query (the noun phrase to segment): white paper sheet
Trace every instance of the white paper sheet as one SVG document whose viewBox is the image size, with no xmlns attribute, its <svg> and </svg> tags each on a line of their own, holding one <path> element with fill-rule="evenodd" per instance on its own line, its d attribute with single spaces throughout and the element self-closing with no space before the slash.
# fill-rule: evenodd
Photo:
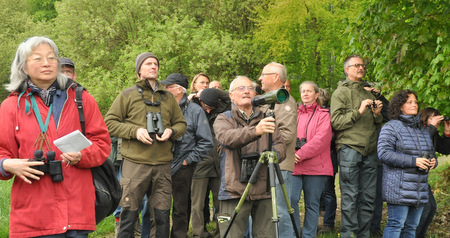
<svg viewBox="0 0 450 238">
<path fill-rule="evenodd" d="M 83 149 L 93 144 L 92 143 L 92 142 L 87 139 L 79 130 L 76 130 L 54 141 L 54 143 L 63 153 L 72 152 L 79 152 Z"/>
</svg>

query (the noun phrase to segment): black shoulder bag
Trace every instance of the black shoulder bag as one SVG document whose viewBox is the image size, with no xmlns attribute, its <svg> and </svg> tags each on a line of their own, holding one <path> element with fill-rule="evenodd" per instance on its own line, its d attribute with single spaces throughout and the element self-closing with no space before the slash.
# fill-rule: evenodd
<svg viewBox="0 0 450 238">
<path fill-rule="evenodd" d="M 103 164 L 97 167 L 91 168 L 95 190 L 96 199 L 95 204 L 96 224 L 100 223 L 103 219 L 112 214 L 117 207 L 120 201 L 122 194 L 122 190 L 118 180 L 117 180 L 113 164 L 111 160 L 107 159 Z M 75 103 L 76 102 L 79 114 L 79 117 L 83 135 L 85 134 L 85 119 L 83 110 L 82 93 L 84 89 L 82 86 L 78 85 L 75 89 L 76 97 Z"/>
</svg>

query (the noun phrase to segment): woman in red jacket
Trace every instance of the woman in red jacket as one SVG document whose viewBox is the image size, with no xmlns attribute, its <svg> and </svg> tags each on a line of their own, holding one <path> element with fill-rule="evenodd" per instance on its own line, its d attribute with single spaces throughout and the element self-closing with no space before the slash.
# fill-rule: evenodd
<svg viewBox="0 0 450 238">
<path fill-rule="evenodd" d="M 84 91 L 83 98 L 85 121 L 85 135 L 93 144 L 80 151 L 72 151 L 62 152 L 52 143 L 57 139 L 81 128 L 75 100 L 74 82 L 66 78 L 60 71 L 61 67 L 58 58 L 58 49 L 53 41 L 44 37 L 31 37 L 20 44 L 11 67 L 10 83 L 5 88 L 12 93 L 2 102 L 0 109 L 0 130 L 3 134 L 0 138 L 0 179 L 5 180 L 14 178 L 11 194 L 11 206 L 9 230 L 9 237 L 88 237 L 88 233 L 96 229 L 95 210 L 95 191 L 90 168 L 101 165 L 110 153 L 110 140 L 107 128 L 94 98 Z M 45 158 L 50 159 L 54 154 L 54 161 L 38 162 L 30 162 L 29 159 L 35 158 L 37 149 L 42 151 Z"/>
<path fill-rule="evenodd" d="M 304 191 L 305 208 L 305 215 L 302 233 L 304 237 L 315 237 L 317 229 L 320 209 L 320 197 L 324 189 L 328 176 L 333 176 L 333 169 L 330 154 L 330 147 L 332 135 L 332 130 L 329 111 L 323 108 L 316 102 L 319 95 L 319 88 L 314 82 L 306 81 L 300 85 L 300 90 L 302 103 L 298 108 L 297 131 L 297 140 L 295 157 L 295 164 L 292 181 L 291 193 L 291 204 L 295 211 L 294 216 L 297 228 L 301 228 L 300 221 L 299 208 L 298 204 L 301 196 L 302 191 Z"/>
</svg>

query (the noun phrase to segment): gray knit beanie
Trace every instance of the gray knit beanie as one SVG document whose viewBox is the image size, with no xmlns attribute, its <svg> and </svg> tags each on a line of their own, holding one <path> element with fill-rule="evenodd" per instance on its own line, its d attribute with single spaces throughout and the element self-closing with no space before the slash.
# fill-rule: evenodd
<svg viewBox="0 0 450 238">
<path fill-rule="evenodd" d="M 136 67 L 136 72 L 139 73 L 140 68 L 145 59 L 149 58 L 151 57 L 156 59 L 158 63 L 158 67 L 159 65 L 159 60 L 153 53 L 145 52 L 146 53 L 141 53 L 141 54 L 137 56 L 135 63 Z"/>
</svg>

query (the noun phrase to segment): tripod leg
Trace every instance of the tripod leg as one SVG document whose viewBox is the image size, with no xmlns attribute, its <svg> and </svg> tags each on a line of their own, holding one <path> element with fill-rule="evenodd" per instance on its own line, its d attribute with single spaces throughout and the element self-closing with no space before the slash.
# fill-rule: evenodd
<svg viewBox="0 0 450 238">
<path fill-rule="evenodd" d="M 274 161 L 275 159 L 272 153 L 269 156 L 268 168 L 269 166 L 269 175 L 271 191 L 272 203 L 272 212 L 273 216 L 272 217 L 272 221 L 275 225 L 275 232 L 277 238 L 279 235 L 278 226 L 279 218 L 278 220 L 277 205 L 276 194 L 275 175 L 275 170 Z"/>
<path fill-rule="evenodd" d="M 226 238 L 235 219 L 245 201 L 252 186 L 252 185 L 256 183 L 258 175 L 259 170 L 260 170 L 262 165 L 262 161 L 264 161 L 264 157 L 263 159 L 262 155 L 255 167 L 254 171 L 253 171 L 248 183 L 234 211 L 234 213 L 226 230 L 224 234 L 224 238 Z M 219 220 L 220 222 L 220 217 Z"/>
<path fill-rule="evenodd" d="M 294 230 L 296 237 L 299 238 L 300 236 L 297 228 L 295 222 L 294 217 L 293 215 L 295 211 L 294 210 L 291 206 L 290 199 L 287 194 L 286 188 L 284 182 L 284 180 L 282 176 L 280 167 L 278 163 L 276 163 L 274 164 L 276 173 L 281 187 L 283 192 L 284 199 L 286 203 L 287 208 L 290 215 L 290 217 Z"/>
</svg>

